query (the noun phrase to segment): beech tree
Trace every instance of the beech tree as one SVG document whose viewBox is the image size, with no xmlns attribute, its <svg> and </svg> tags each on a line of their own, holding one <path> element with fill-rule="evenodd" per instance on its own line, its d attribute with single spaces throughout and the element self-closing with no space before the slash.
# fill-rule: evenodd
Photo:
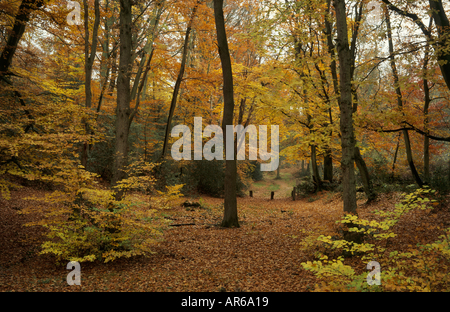
<svg viewBox="0 0 450 312">
<path fill-rule="evenodd" d="M 226 128 L 229 125 L 233 126 L 234 103 L 233 80 L 233 76 L 231 64 L 230 51 L 229 53 L 223 10 L 223 0 L 214 0 L 214 12 L 219 52 L 222 65 L 223 79 L 223 86 L 224 108 L 222 126 L 224 137 L 224 142 L 231 140 L 234 142 L 234 134 L 232 138 L 228 138 Z M 225 187 L 224 210 L 224 217 L 221 226 L 226 227 L 239 227 L 237 210 L 236 189 L 237 167 L 236 160 L 236 156 L 235 154 L 232 160 L 226 158 L 225 178 L 224 183 Z M 236 147 L 234 143 L 234 149 L 234 155 L 236 152 Z M 225 152 L 226 153 L 227 144 L 226 143 Z"/>
<path fill-rule="evenodd" d="M 128 0 L 120 0 L 120 43 L 119 47 L 120 52 L 117 83 L 117 97 L 116 120 L 116 128 L 115 126 L 116 135 L 113 178 L 112 185 L 116 186 L 119 181 L 126 177 L 125 169 L 128 163 L 128 139 L 132 113 L 130 106 L 131 98 L 131 90 L 130 85 L 131 77 L 132 55 L 132 1 Z M 119 189 L 117 192 L 117 198 L 122 197 L 122 193 Z"/>
<path fill-rule="evenodd" d="M 341 140 L 342 152 L 341 165 L 343 180 L 343 192 L 344 212 L 351 213 L 356 213 L 357 206 L 356 201 L 356 183 L 354 169 L 354 165 L 355 159 L 354 155 L 355 147 L 355 138 L 353 124 L 352 83 L 352 69 L 353 65 L 352 54 L 349 45 L 347 22 L 346 5 L 344 0 L 334 0 L 334 5 L 336 13 L 336 19 L 337 37 L 336 46 L 339 58 L 340 88 L 339 106 L 340 110 L 340 120 Z"/>
</svg>

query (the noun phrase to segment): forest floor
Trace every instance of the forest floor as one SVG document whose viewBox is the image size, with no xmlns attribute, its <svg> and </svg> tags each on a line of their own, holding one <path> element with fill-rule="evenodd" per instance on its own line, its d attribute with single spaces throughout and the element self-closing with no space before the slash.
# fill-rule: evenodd
<svg viewBox="0 0 450 312">
<path fill-rule="evenodd" d="M 48 255 L 38 255 L 41 231 L 34 227 L 23 227 L 24 223 L 34 220 L 35 216 L 16 213 L 30 203 L 23 198 L 33 195 L 43 195 L 45 191 L 26 187 L 11 192 L 11 201 L 0 199 L 0 291 L 130 291 L 187 292 L 191 291 L 300 292 L 313 290 L 317 281 L 315 276 L 301 267 L 302 262 L 315 260 L 313 248 L 301 248 L 301 242 L 309 236 L 323 234 L 332 235 L 338 231 L 336 222 L 343 214 L 343 205 L 339 195 L 334 193 L 320 193 L 306 199 L 292 201 L 290 194 L 294 182 L 292 169 L 282 170 L 282 179 L 276 180 L 274 174 L 265 176 L 264 181 L 253 184 L 254 197 L 238 198 L 240 228 L 224 229 L 219 227 L 223 212 L 223 199 L 202 196 L 193 200 L 200 202 L 203 206 L 188 210 L 181 205 L 185 198 L 175 207 L 160 212 L 160 217 L 171 220 L 172 224 L 185 225 L 168 227 L 164 234 L 164 240 L 154 249 L 156 253 L 146 257 L 118 259 L 110 263 L 81 263 L 81 286 L 68 286 L 66 279 L 68 272 L 65 264 L 55 264 L 55 259 Z M 420 222 L 440 222 L 445 227 L 450 227 L 450 214 L 446 208 L 438 213 L 421 214 L 420 220 L 408 219 L 398 225 L 404 233 L 400 242 L 393 238 L 393 247 L 435 241 L 438 233 L 420 227 Z M 396 194 L 381 194 L 379 200 L 371 206 L 365 206 L 362 197 L 358 202 L 360 216 L 368 215 L 372 209 L 391 209 L 400 197 Z M 349 258 L 346 263 L 360 268 L 362 272 L 366 271 L 365 263 L 358 263 L 358 259 Z M 276 191 L 275 199 L 270 201 L 270 191 Z"/>
</svg>

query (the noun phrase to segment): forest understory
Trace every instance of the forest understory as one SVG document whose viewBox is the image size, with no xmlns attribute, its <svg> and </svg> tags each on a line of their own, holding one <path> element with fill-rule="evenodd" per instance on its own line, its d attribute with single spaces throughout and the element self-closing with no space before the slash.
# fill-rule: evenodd
<svg viewBox="0 0 450 312">
<path fill-rule="evenodd" d="M 295 201 L 286 196 L 272 200 L 267 196 L 273 183 L 279 185 L 276 194 L 288 193 L 288 185 L 284 179 L 274 180 L 271 176 L 251 188 L 260 189 L 253 197 L 238 198 L 240 228 L 225 229 L 219 226 L 223 213 L 223 199 L 206 196 L 198 196 L 188 200 L 200 203 L 199 207 L 183 207 L 186 198 L 181 198 L 169 209 L 159 210 L 156 219 L 167 221 L 163 239 L 154 249 L 155 255 L 122 258 L 106 264 L 98 261 L 81 263 L 81 286 L 69 286 L 66 280 L 67 274 L 66 263 L 56 263 L 54 256 L 38 255 L 43 231 L 36 227 L 23 227 L 25 223 L 32 221 L 39 216 L 18 213 L 31 202 L 23 198 L 31 196 L 44 196 L 47 191 L 29 186 L 11 192 L 11 200 L 1 199 L 0 220 L 0 291 L 126 291 L 183 292 L 303 292 L 318 290 L 327 290 L 316 276 L 302 267 L 301 263 L 315 260 L 317 253 L 323 251 L 319 243 L 312 240 L 321 234 L 338 235 L 339 227 L 336 223 L 343 215 L 342 202 L 339 193 L 323 192 Z M 442 229 L 450 226 L 450 210 L 448 205 L 439 209 L 427 210 L 402 219 L 395 227 L 396 237 L 390 238 L 386 253 L 407 251 L 409 247 L 434 242 L 442 233 Z M 381 194 L 376 202 L 366 205 L 362 194 L 358 202 L 358 214 L 360 218 L 371 218 L 375 209 L 389 211 L 400 198 L 399 193 Z M 366 265 L 359 257 L 346 257 L 344 263 L 353 267 L 358 274 L 368 272 Z M 448 263 L 442 263 L 442 270 L 448 271 Z M 282 176 L 290 178 L 289 172 L 282 171 Z M 411 274 L 416 274 L 412 267 Z"/>
</svg>

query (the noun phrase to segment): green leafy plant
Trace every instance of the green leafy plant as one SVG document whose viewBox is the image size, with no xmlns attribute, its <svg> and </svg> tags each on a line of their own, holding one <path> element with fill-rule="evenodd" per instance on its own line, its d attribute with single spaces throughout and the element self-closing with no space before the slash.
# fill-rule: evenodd
<svg viewBox="0 0 450 312">
<path fill-rule="evenodd" d="M 75 167 L 65 164 L 62 170 L 55 175 L 55 182 L 59 181 L 60 189 L 42 198 L 29 198 L 35 201 L 45 202 L 43 207 L 34 205 L 25 210 L 24 213 L 38 212 L 43 215 L 43 219 L 30 223 L 26 226 L 41 226 L 47 229 L 47 239 L 42 245 L 41 254 L 52 254 L 56 256 L 57 261 L 76 261 L 80 262 L 100 260 L 106 262 L 112 261 L 118 258 L 151 254 L 154 246 L 162 239 L 161 224 L 155 224 L 155 209 L 149 209 L 148 205 L 137 202 L 133 196 L 125 196 L 120 200 L 116 200 L 114 191 L 100 189 L 96 184 L 95 179 L 96 175 L 88 172 L 80 167 Z M 135 189 L 147 189 L 154 179 L 141 173 L 154 165 L 146 163 L 132 164 L 131 176 L 123 181 L 118 185 L 130 192 Z M 182 186 L 168 187 L 167 192 L 159 192 L 158 200 L 159 208 L 166 208 L 170 202 L 183 195 L 178 191 Z"/>
<path fill-rule="evenodd" d="M 376 215 L 382 217 L 381 221 L 361 219 L 356 215 L 346 214 L 338 223 L 352 226 L 346 229 L 350 232 L 360 233 L 365 238 L 363 242 L 350 241 L 329 236 L 322 235 L 316 238 L 327 250 L 339 250 L 344 253 L 357 256 L 365 263 L 374 260 L 378 261 L 383 268 L 382 285 L 378 287 L 368 287 L 366 280 L 367 272 L 358 274 L 356 269 L 344 263 L 344 259 L 341 254 L 337 259 L 328 259 L 328 256 L 321 253 L 316 256 L 320 259 L 313 261 L 309 261 L 302 263 L 303 268 L 314 272 L 321 280 L 316 290 L 352 291 L 429 291 L 437 289 L 450 289 L 446 278 L 450 256 L 450 242 L 449 237 L 450 229 L 445 230 L 438 241 L 429 244 L 419 245 L 407 252 L 392 251 L 388 253 L 386 248 L 388 240 L 399 235 L 392 230 L 400 219 L 410 212 L 429 209 L 434 202 L 425 196 L 434 192 L 427 188 L 423 188 L 406 195 L 402 201 L 395 205 L 394 211 L 375 211 Z"/>
</svg>

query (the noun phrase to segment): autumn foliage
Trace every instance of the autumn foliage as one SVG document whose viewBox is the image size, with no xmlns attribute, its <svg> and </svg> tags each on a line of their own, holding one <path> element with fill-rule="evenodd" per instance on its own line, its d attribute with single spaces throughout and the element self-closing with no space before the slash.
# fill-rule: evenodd
<svg viewBox="0 0 450 312">
<path fill-rule="evenodd" d="M 40 259 L 59 264 L 76 261 L 99 268 L 130 265 L 137 280 L 140 274 L 133 260 L 148 268 L 168 262 L 170 272 L 180 267 L 206 284 L 189 285 L 187 276 L 152 268 L 171 288 L 157 284 L 158 276 L 136 288 L 145 290 L 354 291 L 448 291 L 449 256 L 448 199 L 450 192 L 450 43 L 449 7 L 445 1 L 325 0 L 254 1 L 146 0 L 77 0 L 75 5 L 65 0 L 0 0 L 0 209 L 0 249 L 9 250 L 0 260 L 0 266 Z M 268 160 L 261 157 L 250 159 L 250 148 L 245 148 L 245 160 L 172 159 L 171 148 L 178 139 L 170 134 L 176 125 L 186 125 L 193 134 L 195 117 L 202 117 L 201 130 L 209 125 L 223 128 L 227 125 L 279 127 L 280 166 L 277 172 L 261 172 L 260 165 Z M 367 262 L 378 261 L 382 266 L 381 285 L 367 285 Z M 214 137 L 202 134 L 202 147 Z M 230 264 L 237 268 L 234 272 L 223 268 Z M 195 141 L 185 143 L 194 151 Z M 225 253 L 227 260 L 216 260 Z"/>
</svg>

